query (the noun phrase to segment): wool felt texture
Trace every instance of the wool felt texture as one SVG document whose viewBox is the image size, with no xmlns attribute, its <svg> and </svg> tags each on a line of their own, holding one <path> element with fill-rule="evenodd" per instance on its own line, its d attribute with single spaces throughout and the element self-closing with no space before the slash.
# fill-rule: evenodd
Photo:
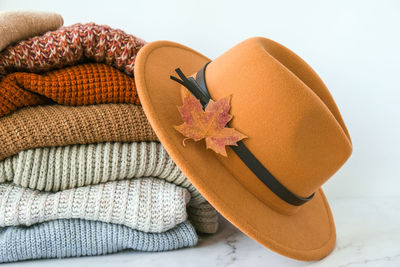
<svg viewBox="0 0 400 267">
<path fill-rule="evenodd" d="M 0 228 L 0 263 L 13 262 L 34 259 L 65 258 L 70 257 L 93 256 L 104 255 L 114 253 L 128 249 L 139 251 L 152 252 L 157 252 L 173 250 L 181 248 L 194 246 L 198 243 L 198 238 L 194 229 L 188 221 L 181 223 L 172 229 L 161 233 L 146 233 L 121 225 L 94 221 L 75 219 L 69 219 L 65 220 L 55 220 L 38 224 L 29 227 L 19 226 Z"/>
<path fill-rule="evenodd" d="M 11 46 L 0 53 L 0 75 L 5 75 L 14 72 L 43 72 L 68 66 L 79 64 L 85 62 L 101 62 L 113 66 L 129 75 L 133 76 L 136 55 L 139 49 L 145 45 L 144 41 L 119 29 L 114 29 L 105 25 L 99 25 L 92 23 L 86 24 L 75 24 L 71 26 L 63 27 L 55 31 L 48 32 L 43 35 L 34 37 Z"/>
<path fill-rule="evenodd" d="M 29 38 L 33 36 L 40 35 L 48 31 L 53 31 L 57 29 L 63 25 L 63 18 L 59 14 L 48 12 L 17 11 L 0 11 L 0 52 L 9 45 L 21 40 Z"/>
<path fill-rule="evenodd" d="M 101 104 L 96 105 L 73 107 L 57 105 L 50 105 L 22 108 L 6 116 L 0 118 L 0 160 L 2 160 L 24 150 L 41 147 L 65 146 L 75 144 L 84 144 L 104 142 L 124 142 L 147 141 L 159 141 L 148 121 L 141 107 L 133 104 Z"/>
<path fill-rule="evenodd" d="M 11 184 L 0 184 L 0 227 L 24 225 L 29 226 L 33 224 L 59 219 L 86 219 L 119 224 L 127 226 L 140 231 L 149 232 L 163 232 L 169 230 L 187 219 L 186 205 L 190 199 L 190 193 L 185 189 L 157 178 L 145 178 L 141 179 L 124 180 L 66 190 L 54 193 L 36 191 Z"/>
<path fill-rule="evenodd" d="M 73 105 L 71 106 L 114 103 L 130 103 L 140 105 L 133 78 L 108 65 L 97 63 L 89 63 L 65 68 L 40 74 L 18 72 L 10 74 L 0 81 L 0 116 L 4 116 L 21 107 L 48 104 Z"/>
<path fill-rule="evenodd" d="M 154 177 L 166 180 L 166 181 L 187 189 L 192 194 L 188 207 L 189 218 L 195 227 L 197 231 L 205 233 L 215 233 L 218 228 L 218 216 L 216 211 L 193 186 L 183 174 L 169 156 L 161 144 L 157 142 L 142 142 L 122 143 L 116 142 L 114 143 L 101 143 L 85 145 L 73 145 L 61 147 L 39 148 L 21 151 L 17 154 L 0 162 L 0 183 L 11 182 L 22 187 L 45 191 L 55 192 L 84 186 L 119 180 L 146 177 Z"/>
<path fill-rule="evenodd" d="M 183 45 L 166 41 L 149 43 L 139 51 L 135 67 L 135 80 L 140 100 L 148 119 L 164 147 L 177 165 L 204 197 L 226 218 L 245 233 L 263 245 L 281 254 L 300 260 L 318 260 L 329 254 L 335 246 L 336 234 L 333 217 L 321 186 L 341 167 L 352 153 L 351 139 L 338 109 L 328 89 L 308 64 L 287 48 L 269 39 L 258 37 L 246 40 L 233 47 L 212 61 L 199 53 Z M 272 192 L 228 146 L 226 158 L 206 149 L 204 142 L 186 142 L 186 146 L 182 145 L 183 136 L 172 127 L 183 122 L 177 106 L 182 106 L 182 91 L 188 90 L 169 78 L 179 67 L 186 76 L 195 78 L 197 73 L 209 61 L 205 73 L 205 81 L 211 98 L 216 101 L 231 95 L 230 112 L 233 118 L 228 125 L 249 137 L 242 142 L 269 172 L 289 190 L 298 196 L 305 198 L 315 192 L 314 198 L 301 206 L 290 205 Z"/>
</svg>

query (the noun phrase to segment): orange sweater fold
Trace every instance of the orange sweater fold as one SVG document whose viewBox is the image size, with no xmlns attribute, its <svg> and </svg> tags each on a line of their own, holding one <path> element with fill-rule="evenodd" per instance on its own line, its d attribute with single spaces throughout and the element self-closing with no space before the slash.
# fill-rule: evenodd
<svg viewBox="0 0 400 267">
<path fill-rule="evenodd" d="M 56 103 L 62 105 L 75 106 L 99 104 L 114 103 L 127 103 L 140 105 L 140 103 L 133 78 L 114 68 L 108 65 L 97 63 L 89 63 L 65 68 L 40 74 L 18 72 L 7 75 L 4 79 L 0 81 L 0 117 L 8 114 L 22 107 Z"/>
</svg>

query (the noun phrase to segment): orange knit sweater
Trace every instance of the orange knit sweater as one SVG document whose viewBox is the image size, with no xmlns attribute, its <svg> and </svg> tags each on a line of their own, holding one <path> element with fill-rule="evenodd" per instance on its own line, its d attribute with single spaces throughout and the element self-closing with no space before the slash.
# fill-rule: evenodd
<svg viewBox="0 0 400 267">
<path fill-rule="evenodd" d="M 57 104 L 74 106 L 111 103 L 128 103 L 140 105 L 140 103 L 133 78 L 114 68 L 108 65 L 97 63 L 89 63 L 65 68 L 40 74 L 18 72 L 7 75 L 4 79 L 0 81 L 0 117 L 8 114 L 22 107 L 46 104 Z"/>
</svg>

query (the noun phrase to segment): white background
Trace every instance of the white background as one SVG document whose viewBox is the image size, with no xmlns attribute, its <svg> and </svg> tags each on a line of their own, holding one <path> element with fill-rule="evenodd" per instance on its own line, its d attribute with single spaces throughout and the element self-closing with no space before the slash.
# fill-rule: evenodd
<svg viewBox="0 0 400 267">
<path fill-rule="evenodd" d="M 353 155 L 347 163 L 325 186 L 328 198 L 384 196 L 400 196 L 400 104 L 400 1 L 260 1 L 174 0 L 152 1 L 125 1 L 111 0 L 103 1 L 5 0 L 0 0 L 0 10 L 25 9 L 55 11 L 63 15 L 66 25 L 81 22 L 94 22 L 122 29 L 148 41 L 167 39 L 185 44 L 213 58 L 249 36 L 264 36 L 284 44 L 305 59 L 320 75 L 330 89 L 341 111 L 350 132 L 354 146 Z"/>
<path fill-rule="evenodd" d="M 0 0 L 0 10 L 23 9 L 55 11 L 63 15 L 66 26 L 79 22 L 94 22 L 121 29 L 149 41 L 165 39 L 175 41 L 190 46 L 213 59 L 240 41 L 253 36 L 264 36 L 284 44 L 305 59 L 320 75 L 330 89 L 339 107 L 350 132 L 354 146 L 353 155 L 341 170 L 326 184 L 325 189 L 335 216 L 338 238 L 335 251 L 322 261 L 310 264 L 297 262 L 272 253 L 248 238 L 224 221 L 219 233 L 201 241 L 195 248 L 156 254 L 152 253 L 129 252 L 102 257 L 74 258 L 56 262 L 60 266 L 133 266 L 140 265 L 173 266 L 177 264 L 188 266 L 261 266 L 267 264 L 271 266 L 307 266 L 400 266 L 400 218 L 398 206 L 400 199 L 400 54 L 400 1 L 339 0 L 325 1 L 316 0 L 270 1 L 175 0 L 145 1 L 100 0 L 96 1 L 74 0 L 61 1 L 49 0 Z M 54 261 L 21 262 L 18 266 L 54 266 Z"/>
</svg>

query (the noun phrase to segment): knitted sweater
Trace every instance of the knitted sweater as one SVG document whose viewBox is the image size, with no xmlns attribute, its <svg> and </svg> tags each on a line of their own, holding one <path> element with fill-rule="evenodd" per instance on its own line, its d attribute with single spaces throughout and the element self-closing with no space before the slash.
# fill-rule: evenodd
<svg viewBox="0 0 400 267">
<path fill-rule="evenodd" d="M 130 104 L 104 104 L 97 105 L 74 107 L 55 105 L 47 106 L 29 107 L 18 110 L 9 115 L 0 118 L 0 161 L 23 150 L 34 148 L 43 147 L 62 146 L 74 144 L 85 144 L 101 142 L 124 142 L 147 141 L 159 141 L 150 125 L 143 111 L 142 107 Z"/>
<path fill-rule="evenodd" d="M 114 223 L 124 225 L 145 232 L 163 232 L 172 228 L 187 219 L 186 206 L 190 198 L 190 194 L 186 189 L 179 187 L 160 179 L 149 178 L 125 180 L 61 191 L 56 193 L 40 192 L 10 184 L 0 184 L 0 227 L 23 225 L 30 225 L 51 220 L 76 218 Z"/>
<path fill-rule="evenodd" d="M 63 105 L 85 105 L 115 103 L 125 103 L 140 104 L 133 78 L 110 66 L 104 64 L 94 63 L 83 64 L 49 72 L 42 74 L 38 74 L 18 72 L 10 74 L 0 81 L 0 117 L 5 115 L 19 108 L 26 106 L 32 106 L 42 104 L 51 104 L 55 103 Z"/>
<path fill-rule="evenodd" d="M 0 51 L 9 45 L 15 42 L 34 36 L 42 34 L 48 31 L 53 31 L 62 26 L 63 22 L 63 18 L 59 15 L 54 13 L 46 12 L 13 11 L 0 11 Z"/>
<path fill-rule="evenodd" d="M 153 252 L 164 251 L 193 246 L 197 243 L 198 239 L 196 234 L 189 222 L 183 222 L 172 229 L 161 233 L 145 233 L 122 225 L 112 224 L 96 221 L 91 221 L 75 219 L 67 220 L 55 220 L 34 225 L 30 227 L 14 227 L 0 228 L 0 263 L 11 262 L 32 259 L 57 258 L 104 255 L 128 249 Z"/>
<path fill-rule="evenodd" d="M 21 151 L 17 154 L 0 162 L 0 183 L 12 182 L 23 187 L 44 191 L 49 191 L 53 192 L 112 181 L 127 179 L 146 177 L 150 176 L 164 179 L 167 181 L 188 189 L 191 194 L 190 206 L 205 202 L 205 200 L 179 169 L 159 142 L 135 142 L 129 143 L 109 142 L 84 145 L 73 145 L 61 147 L 39 148 Z"/>
<path fill-rule="evenodd" d="M 205 233 L 215 233 L 218 228 L 218 218 L 216 210 L 209 204 L 184 175 L 169 156 L 161 144 L 157 142 L 121 143 L 104 143 L 85 145 L 74 145 L 62 147 L 40 148 L 25 150 L 0 162 L 0 183 L 9 182 L 28 188 L 54 192 L 88 185 L 92 185 L 104 182 L 152 176 L 162 179 L 188 189 L 191 195 L 191 199 L 187 211 L 191 220 L 197 231 Z"/>
<path fill-rule="evenodd" d="M 137 52 L 145 43 L 144 41 L 120 30 L 111 28 L 104 25 L 97 25 L 93 23 L 86 24 L 77 24 L 67 27 L 63 27 L 58 30 L 20 42 L 13 46 L 8 47 L 0 55 L 0 75 L 4 75 L 9 73 L 18 71 L 41 72 L 73 65 L 78 63 L 91 61 L 98 62 L 103 62 L 116 68 L 132 76 L 134 72 L 134 65 Z"/>
</svg>

